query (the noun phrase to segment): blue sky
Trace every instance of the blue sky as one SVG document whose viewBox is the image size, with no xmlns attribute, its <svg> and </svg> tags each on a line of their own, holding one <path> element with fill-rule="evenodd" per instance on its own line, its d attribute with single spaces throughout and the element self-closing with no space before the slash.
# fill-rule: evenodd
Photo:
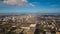
<svg viewBox="0 0 60 34">
<path fill-rule="evenodd" d="M 14 1 L 10 0 L 6 0 L 8 1 L 4 0 L 0 0 L 0 13 L 60 13 L 60 0 L 12 0 Z"/>
</svg>

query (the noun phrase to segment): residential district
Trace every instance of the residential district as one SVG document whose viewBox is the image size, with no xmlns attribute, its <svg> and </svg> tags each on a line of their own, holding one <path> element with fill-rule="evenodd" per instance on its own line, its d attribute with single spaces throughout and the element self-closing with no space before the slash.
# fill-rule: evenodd
<svg viewBox="0 0 60 34">
<path fill-rule="evenodd" d="M 7 15 L 3 16 L 0 16 L 0 34 L 60 34 L 60 16 L 58 15 L 38 15 L 30 14 L 28 15 L 22 15 L 18 16 L 14 15 L 6 16 Z"/>
</svg>

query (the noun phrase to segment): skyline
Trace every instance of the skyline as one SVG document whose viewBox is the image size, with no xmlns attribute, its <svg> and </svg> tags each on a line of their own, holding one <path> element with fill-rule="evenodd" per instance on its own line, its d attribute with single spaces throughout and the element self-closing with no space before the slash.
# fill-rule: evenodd
<svg viewBox="0 0 60 34">
<path fill-rule="evenodd" d="M 60 13 L 60 0 L 0 0 L 0 13 Z"/>
</svg>

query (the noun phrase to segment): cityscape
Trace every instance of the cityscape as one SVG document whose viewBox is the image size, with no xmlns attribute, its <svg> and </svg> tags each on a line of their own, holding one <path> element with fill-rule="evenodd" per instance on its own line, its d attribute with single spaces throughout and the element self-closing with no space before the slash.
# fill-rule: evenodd
<svg viewBox="0 0 60 34">
<path fill-rule="evenodd" d="M 60 34 L 60 16 L 58 15 L 38 15 L 32 14 L 29 14 L 25 15 L 19 15 L 21 16 L 15 15 L 9 15 L 11 16 L 5 15 L 4 17 L 4 15 L 0 17 L 0 34 Z"/>
<path fill-rule="evenodd" d="M 60 34 L 60 0 L 0 0 L 0 34 Z"/>
</svg>

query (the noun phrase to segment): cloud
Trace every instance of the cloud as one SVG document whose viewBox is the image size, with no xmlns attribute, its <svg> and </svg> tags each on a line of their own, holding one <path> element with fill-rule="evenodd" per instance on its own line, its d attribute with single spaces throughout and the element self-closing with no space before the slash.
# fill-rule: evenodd
<svg viewBox="0 0 60 34">
<path fill-rule="evenodd" d="M 26 4 L 27 2 L 27 0 L 4 0 L 3 2 L 4 4 L 15 5 L 21 6 Z"/>
<path fill-rule="evenodd" d="M 29 3 L 28 0 L 5 0 L 1 3 L 0 4 L 1 5 L 8 5 L 19 6 L 26 6 L 32 7 L 36 6 L 32 3 Z"/>
<path fill-rule="evenodd" d="M 36 6 L 34 4 L 30 3 L 28 4 L 32 7 Z"/>
</svg>

